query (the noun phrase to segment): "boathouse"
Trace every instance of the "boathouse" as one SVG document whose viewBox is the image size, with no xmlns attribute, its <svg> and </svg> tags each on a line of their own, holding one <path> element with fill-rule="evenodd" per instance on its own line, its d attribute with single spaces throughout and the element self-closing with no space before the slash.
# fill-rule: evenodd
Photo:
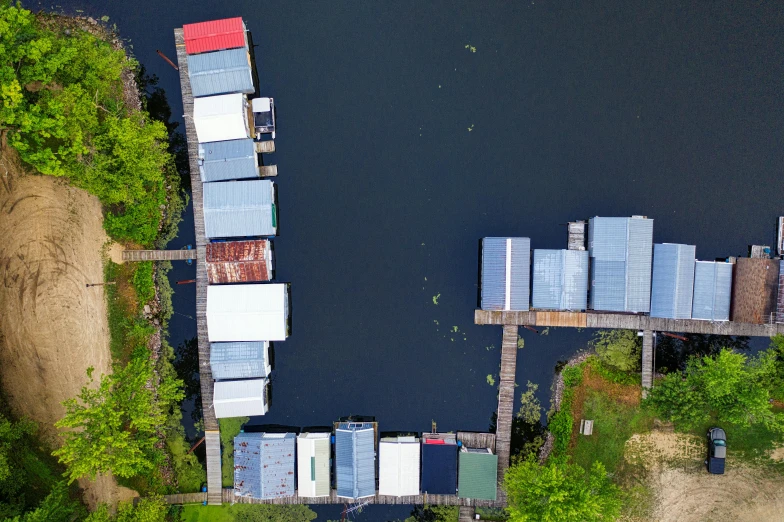
<svg viewBox="0 0 784 522">
<path fill-rule="evenodd" d="M 268 379 L 249 379 L 243 380 L 218 381 L 214 382 L 213 405 L 214 413 L 217 418 L 226 418 L 265 415 L 268 410 Z"/>
<path fill-rule="evenodd" d="M 737 258 L 733 283 L 732 297 L 731 320 L 737 322 L 759 324 L 775 323 L 780 267 L 780 261 L 776 259 L 762 258 Z"/>
<path fill-rule="evenodd" d="M 272 499 L 295 496 L 295 433 L 241 433 L 234 438 L 234 493 L 236 497 L 259 499 Z"/>
<path fill-rule="evenodd" d="M 651 316 L 660 318 L 677 319 L 690 319 L 692 314 L 692 302 L 693 296 L 696 246 L 692 245 L 674 244 L 654 244 L 653 270 L 651 296 Z"/>
<path fill-rule="evenodd" d="M 692 310 L 692 319 L 715 321 L 730 321 L 730 306 L 732 289 L 733 267 L 732 263 L 709 261 L 695 261 L 693 305 Z"/>
<path fill-rule="evenodd" d="M 413 436 L 383 437 L 379 445 L 379 495 L 400 496 L 418 495 L 420 491 L 420 439 Z"/>
<path fill-rule="evenodd" d="M 210 344 L 210 365 L 214 380 L 222 380 L 256 378 L 268 377 L 271 371 L 268 341 L 255 341 L 253 342 L 219 342 Z"/>
<path fill-rule="evenodd" d="M 211 96 L 236 93 L 253 94 L 255 90 L 252 77 L 250 56 L 246 48 L 233 49 L 187 56 L 188 68 L 193 96 L 198 97 Z"/>
<path fill-rule="evenodd" d="M 252 116 L 246 96 L 240 93 L 196 98 L 193 103 L 193 120 L 197 135 L 200 144 L 211 142 L 244 139 L 252 137 L 249 120 Z"/>
<path fill-rule="evenodd" d="M 330 462 L 331 446 L 329 433 L 302 433 L 297 438 L 297 488 L 299 497 L 326 497 L 330 495 Z"/>
<path fill-rule="evenodd" d="M 615 217 L 594 217 L 589 220 L 589 234 L 588 241 L 591 260 L 590 293 L 589 307 L 594 310 L 642 313 L 650 313 L 652 255 L 653 245 L 653 220 L 640 216 L 632 216 L 631 218 Z"/>
<path fill-rule="evenodd" d="M 375 472 L 375 424 L 367 422 L 340 422 L 336 430 L 335 444 L 337 496 L 346 498 L 355 499 L 374 496 L 376 479 Z"/>
<path fill-rule="evenodd" d="M 271 241 L 265 240 L 251 240 L 247 241 L 236 241 L 207 243 L 205 252 L 207 273 L 209 284 L 239 283 L 246 282 L 265 282 L 271 280 L 273 267 L 272 258 Z"/>
<path fill-rule="evenodd" d="M 455 495 L 457 488 L 457 459 L 458 447 L 455 434 L 424 433 L 422 437 L 421 451 L 422 457 L 421 468 L 421 491 L 426 494 Z"/>
<path fill-rule="evenodd" d="M 242 47 L 248 48 L 247 30 L 244 21 L 239 17 L 223 19 L 183 25 L 183 35 L 186 53 L 189 55 Z"/>
<path fill-rule="evenodd" d="M 199 144 L 199 171 L 202 182 L 210 182 L 260 178 L 258 157 L 253 139 L 248 138 L 226 141 L 218 141 Z"/>
<path fill-rule="evenodd" d="M 205 229 L 205 234 L 208 239 L 243 237 L 267 237 L 277 235 L 277 218 L 275 204 L 275 184 L 267 180 L 253 180 L 203 184 L 203 198 Z"/>
<path fill-rule="evenodd" d="M 211 285 L 207 287 L 207 297 L 206 312 L 209 342 L 256 341 L 262 340 L 271 341 L 284 341 L 288 334 L 288 290 L 286 284 L 238 284 L 234 285 Z"/>
<path fill-rule="evenodd" d="M 458 497 L 473 499 L 496 500 L 497 494 L 497 482 L 498 456 L 493 454 L 489 448 L 470 448 L 462 447 L 459 453 Z"/>
<path fill-rule="evenodd" d="M 587 299 L 589 268 L 589 256 L 586 250 L 556 250 L 536 249 L 534 254 L 532 303 L 534 308 L 541 309 L 580 311 L 585 310 L 587 306 Z"/>
<path fill-rule="evenodd" d="M 530 238 L 495 237 L 482 238 L 481 247 L 481 310 L 504 310 L 525 311 L 529 310 L 530 290 Z"/>
</svg>

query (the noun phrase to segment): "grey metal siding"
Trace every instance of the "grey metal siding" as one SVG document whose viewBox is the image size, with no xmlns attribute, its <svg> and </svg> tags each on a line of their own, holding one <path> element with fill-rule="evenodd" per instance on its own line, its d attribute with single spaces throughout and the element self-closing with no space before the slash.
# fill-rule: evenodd
<svg viewBox="0 0 784 522">
<path fill-rule="evenodd" d="M 268 345 L 264 342 L 220 342 L 218 343 L 210 343 L 210 362 L 213 378 L 217 380 L 267 377 L 268 353 Z"/>
<path fill-rule="evenodd" d="M 694 283 L 694 272 L 696 247 L 692 245 L 670 244 L 656 244 L 654 247 L 653 272 L 651 296 L 651 317 L 657 317 L 675 319 L 690 319 L 692 311 L 692 302 Z"/>
<path fill-rule="evenodd" d="M 583 310 L 587 307 L 588 263 L 588 252 L 573 250 L 552 250 L 536 249 L 534 253 L 533 284 L 532 303 L 534 308 L 564 310 Z"/>
<path fill-rule="evenodd" d="M 481 295 L 481 308 L 487 310 L 506 310 L 507 292 L 507 274 L 506 270 L 507 260 L 507 240 L 511 241 L 511 252 L 509 282 L 509 309 L 524 311 L 529 309 L 530 291 L 530 238 L 492 238 L 488 237 L 482 240 Z"/>
<path fill-rule="evenodd" d="M 653 219 L 629 218 L 628 227 L 627 266 L 626 311 L 633 312 L 650 312 L 652 266 L 653 244 Z"/>
<path fill-rule="evenodd" d="M 239 496 L 262 499 L 267 499 L 293 496 L 295 492 L 295 437 L 294 433 L 278 434 L 252 433 L 241 433 L 234 438 L 235 495 Z"/>
<path fill-rule="evenodd" d="M 259 177 L 258 162 L 253 139 L 240 139 L 199 144 L 200 175 L 202 182 L 210 182 L 240 179 L 253 179 Z"/>
<path fill-rule="evenodd" d="M 276 235 L 276 228 L 273 224 L 274 198 L 273 192 L 274 184 L 267 180 L 253 180 L 203 184 L 203 193 L 205 228 L 206 237 L 210 239 L 238 237 L 267 237 Z"/>
<path fill-rule="evenodd" d="M 251 94 L 255 92 L 247 48 L 234 49 L 187 56 L 188 70 L 194 97 L 198 97 L 236 93 Z"/>
<path fill-rule="evenodd" d="M 730 307 L 732 281 L 732 264 L 721 262 L 696 261 L 695 266 L 692 318 L 713 321 L 729 321 Z"/>
<path fill-rule="evenodd" d="M 372 424 L 366 423 L 346 423 L 340 425 L 336 432 L 336 470 L 337 496 L 355 499 L 375 495 L 375 434 Z"/>
</svg>

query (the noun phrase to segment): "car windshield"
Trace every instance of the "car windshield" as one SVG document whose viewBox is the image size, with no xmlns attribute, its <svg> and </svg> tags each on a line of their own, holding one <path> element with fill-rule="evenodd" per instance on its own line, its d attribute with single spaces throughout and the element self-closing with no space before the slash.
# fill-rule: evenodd
<svg viewBox="0 0 784 522">
<path fill-rule="evenodd" d="M 726 446 L 726 442 L 724 440 L 718 439 L 719 440 L 715 440 L 714 443 L 717 446 Z"/>
</svg>

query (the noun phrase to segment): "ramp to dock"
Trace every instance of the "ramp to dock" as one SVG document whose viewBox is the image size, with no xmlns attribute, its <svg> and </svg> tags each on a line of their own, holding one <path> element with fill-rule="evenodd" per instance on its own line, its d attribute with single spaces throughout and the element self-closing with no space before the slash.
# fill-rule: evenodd
<svg viewBox="0 0 784 522">
<path fill-rule="evenodd" d="M 515 382 L 518 330 L 518 325 L 504 325 L 502 343 L 500 377 L 498 400 L 498 406 L 496 426 L 496 453 L 498 457 L 498 466 L 497 475 L 499 487 L 498 492 L 498 500 L 505 504 L 505 494 L 500 486 L 510 462 L 510 450 L 514 404 Z"/>
<path fill-rule="evenodd" d="M 644 330 L 643 333 L 642 360 L 642 394 L 644 399 L 647 395 L 647 391 L 652 387 L 653 381 L 653 369 L 654 347 L 654 336 L 652 330 Z"/>
<path fill-rule="evenodd" d="M 207 500 L 210 505 L 222 503 L 222 484 L 221 461 L 220 436 L 218 431 L 206 431 L 205 434 L 207 469 Z"/>
<path fill-rule="evenodd" d="M 122 252 L 122 259 L 124 262 L 129 261 L 163 261 L 186 260 L 194 260 L 198 257 L 195 249 L 188 250 L 186 249 L 179 249 L 177 250 L 126 250 Z"/>
</svg>

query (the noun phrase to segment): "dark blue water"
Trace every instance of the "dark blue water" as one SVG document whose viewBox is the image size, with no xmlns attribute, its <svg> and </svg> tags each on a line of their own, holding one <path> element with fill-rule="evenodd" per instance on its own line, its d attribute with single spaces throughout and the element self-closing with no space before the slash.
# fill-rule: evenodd
<svg viewBox="0 0 784 522">
<path fill-rule="evenodd" d="M 693 243 L 701 260 L 744 253 L 749 243 L 773 244 L 781 202 L 784 156 L 784 3 L 741 5 L 733 2 L 656 5 L 645 1 L 610 2 L 599 8 L 586 2 L 312 2 L 229 0 L 221 2 L 105 2 L 96 0 L 68 2 L 68 10 L 81 9 L 96 17 L 107 14 L 150 72 L 159 75 L 176 115 L 181 114 L 178 74 L 154 53 L 157 48 L 175 58 L 172 29 L 185 23 L 232 16 L 243 16 L 253 34 L 263 94 L 275 96 L 279 120 L 277 152 L 265 159 L 279 167 L 280 237 L 275 240 L 278 279 L 292 282 L 293 326 L 292 338 L 276 346 L 272 409 L 262 422 L 298 425 L 325 424 L 347 414 L 376 415 L 382 430 L 427 430 L 434 419 L 442 430 L 485 430 L 496 403 L 496 391 L 485 379 L 498 371 L 501 328 L 474 326 L 479 238 L 492 235 L 530 236 L 533 248 L 565 248 L 565 221 L 597 215 L 643 214 L 655 219 L 654 241 Z M 517 381 L 522 387 L 529 379 L 548 391 L 555 361 L 568 357 L 585 343 L 590 333 L 554 329 L 544 338 L 522 330 L 527 346 L 519 353 Z M 172 345 L 195 334 L 193 286 L 178 286 L 175 300 L 177 314 L 171 323 Z M 194 241 L 188 220 L 175 247 Z M 193 268 L 177 267 L 172 279 L 193 278 Z"/>
</svg>

